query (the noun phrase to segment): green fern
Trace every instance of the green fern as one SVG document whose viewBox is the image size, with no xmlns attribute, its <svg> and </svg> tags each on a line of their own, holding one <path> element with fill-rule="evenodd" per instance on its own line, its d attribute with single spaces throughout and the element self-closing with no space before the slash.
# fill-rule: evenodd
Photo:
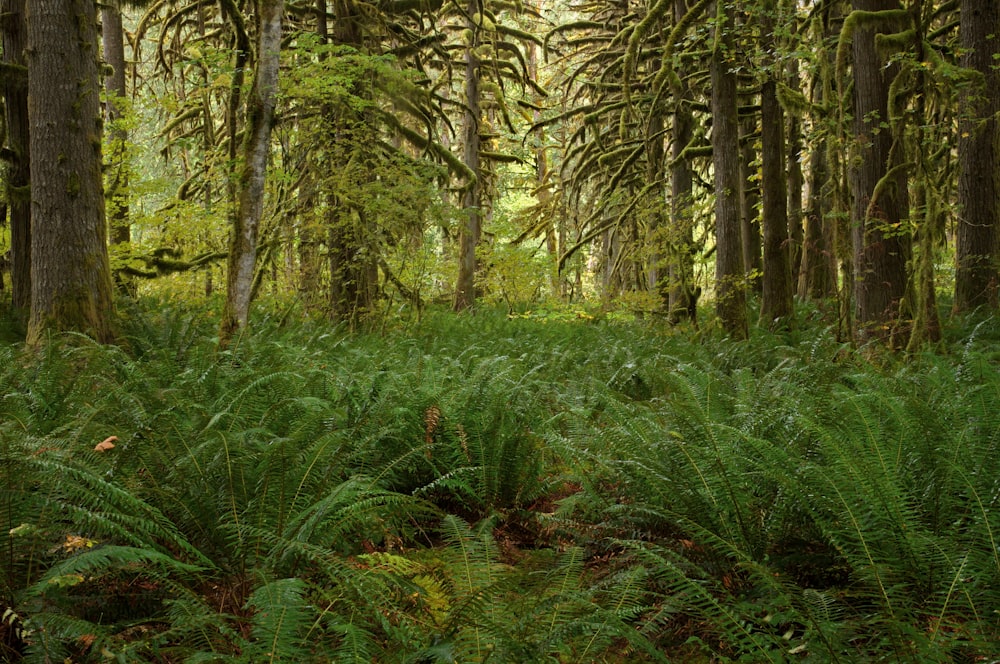
<svg viewBox="0 0 1000 664">
<path fill-rule="evenodd" d="M 259 586 L 249 598 L 247 607 L 253 611 L 253 622 L 250 645 L 242 655 L 246 662 L 278 662 L 282 661 L 299 662 L 307 660 L 309 649 L 307 634 L 311 616 L 305 595 L 307 588 L 302 579 L 279 579 Z"/>
</svg>

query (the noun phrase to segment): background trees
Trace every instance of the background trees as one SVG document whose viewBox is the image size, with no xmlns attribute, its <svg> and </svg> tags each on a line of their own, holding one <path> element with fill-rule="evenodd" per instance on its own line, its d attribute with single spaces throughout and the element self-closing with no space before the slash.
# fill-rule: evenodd
<svg viewBox="0 0 1000 664">
<path fill-rule="evenodd" d="M 601 0 L 523 5 L 496 0 L 167 0 L 98 4 L 92 0 L 0 0 L 5 104 L 3 242 L 13 315 L 0 311 L 0 523 L 0 660 L 55 661 L 816 661 L 986 661 L 1000 641 L 999 454 L 996 282 L 996 3 L 917 0 Z M 954 287 L 959 316 L 941 332 L 938 300 Z M 31 356 L 14 333 L 37 346 L 51 331 L 70 331 Z M 482 302 L 506 307 L 469 317 L 424 308 L 486 309 Z M 881 353 L 880 343 L 913 351 L 930 342 L 945 352 Z M 119 326 L 113 325 L 112 274 L 119 276 Z M 628 314 L 648 324 L 586 324 Z M 701 294 L 709 330 L 693 333 Z"/>
<path fill-rule="evenodd" d="M 4 179 L 6 196 L 5 211 L 8 215 L 9 242 L 8 246 L 11 296 L 11 304 L 24 317 L 29 310 L 31 299 L 31 284 L 30 167 L 30 158 L 28 104 L 28 79 L 25 61 L 25 50 L 27 42 L 27 28 L 25 20 L 25 0 L 4 0 L 0 6 L 4 75 L 2 80 L 4 105 L 7 171 Z"/>
<path fill-rule="evenodd" d="M 110 266 L 118 276 L 141 279 L 129 294 L 181 289 L 210 295 L 228 274 L 227 331 L 245 323 L 254 296 L 296 296 L 308 310 L 356 325 L 436 298 L 466 309 L 480 299 L 505 301 L 512 311 L 521 299 L 596 296 L 642 313 L 662 312 L 673 324 L 692 317 L 700 292 L 712 297 L 722 328 L 741 338 L 750 303 L 759 304 L 763 321 L 793 325 L 792 297 L 833 302 L 841 334 L 914 345 L 937 338 L 936 291 L 950 287 L 947 263 L 955 261 L 955 310 L 993 306 L 996 275 L 997 13 L 991 3 L 902 0 L 720 2 L 677 0 L 630 4 L 598 0 L 568 8 L 543 2 L 527 8 L 488 2 L 310 2 L 276 9 L 271 3 L 214 3 L 106 4 L 101 13 L 109 146 L 104 181 L 110 221 L 88 202 L 87 236 L 95 247 L 117 242 Z M 33 29 L 18 0 L 6 0 L 3 24 L 7 230 L 12 305 L 26 310 L 31 289 L 54 275 L 52 257 L 33 256 L 28 238 L 50 221 L 27 221 L 29 159 L 23 36 Z M 275 76 L 274 132 L 263 132 L 257 91 L 264 74 Z M 234 227 L 259 216 L 255 239 L 237 251 L 225 241 Z M 268 26 L 281 14 L 281 49 L 263 48 Z M 36 105 L 32 122 L 46 127 L 58 106 Z M 62 317 L 39 299 L 39 320 Z M 67 320 L 58 327 L 98 329 Z M 82 58 L 97 59 L 96 43 Z M 91 113 L 80 104 L 65 112 Z"/>
</svg>

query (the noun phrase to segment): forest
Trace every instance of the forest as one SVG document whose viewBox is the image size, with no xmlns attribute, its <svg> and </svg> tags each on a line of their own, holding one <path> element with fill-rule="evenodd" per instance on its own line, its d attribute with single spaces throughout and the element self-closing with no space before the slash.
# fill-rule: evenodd
<svg viewBox="0 0 1000 664">
<path fill-rule="evenodd" d="M 1000 655 L 1000 2 L 979 0 L 0 0 L 0 662 L 567 662 L 994 662 Z"/>
</svg>

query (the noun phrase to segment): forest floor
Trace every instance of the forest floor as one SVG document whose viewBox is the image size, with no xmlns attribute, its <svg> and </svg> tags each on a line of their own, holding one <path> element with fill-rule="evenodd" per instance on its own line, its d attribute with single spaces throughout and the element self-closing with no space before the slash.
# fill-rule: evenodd
<svg viewBox="0 0 1000 664">
<path fill-rule="evenodd" d="M 71 335 L 30 353 L 21 346 L 10 320 L 0 325 L 0 516 L 3 520 L 0 661 L 294 662 L 980 662 L 1000 657 L 1000 322 L 993 318 L 953 320 L 941 345 L 910 356 L 842 343 L 817 311 L 800 310 L 797 329 L 777 335 L 754 327 L 749 342 L 728 342 L 715 331 L 563 308 L 511 317 L 491 310 L 463 316 L 442 312 L 356 334 L 285 311 L 258 310 L 251 332 L 220 352 L 214 308 L 145 301 L 124 317 L 121 346 L 101 346 Z"/>
</svg>

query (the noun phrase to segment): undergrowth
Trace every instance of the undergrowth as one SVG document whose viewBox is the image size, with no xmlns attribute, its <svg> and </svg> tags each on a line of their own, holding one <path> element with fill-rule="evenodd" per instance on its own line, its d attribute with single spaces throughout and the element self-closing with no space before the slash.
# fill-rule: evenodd
<svg viewBox="0 0 1000 664">
<path fill-rule="evenodd" d="M 129 316 L 121 347 L 103 347 L 72 336 L 30 355 L 14 344 L 0 347 L 0 455 L 3 576 L 0 587 L 0 659 L 13 661 L 290 662 L 535 662 L 744 661 L 753 662 L 980 661 L 997 652 L 1000 608 L 1000 389 L 993 319 L 952 330 L 948 352 L 907 357 L 859 353 L 832 341 L 828 330 L 804 328 L 782 338 L 759 331 L 743 345 L 636 323 L 431 314 L 409 329 L 353 335 L 321 323 L 266 316 L 224 353 L 216 350 L 213 312 L 149 302 Z"/>
</svg>

